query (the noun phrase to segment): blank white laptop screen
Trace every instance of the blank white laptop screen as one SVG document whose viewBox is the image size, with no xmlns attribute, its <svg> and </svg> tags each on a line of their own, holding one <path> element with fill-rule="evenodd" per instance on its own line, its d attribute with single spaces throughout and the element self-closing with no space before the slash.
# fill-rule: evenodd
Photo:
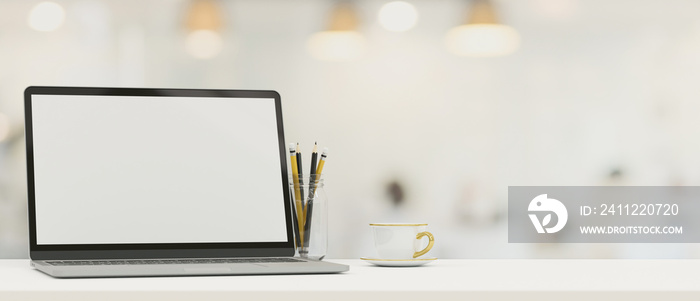
<svg viewBox="0 0 700 301">
<path fill-rule="evenodd" d="M 274 99 L 246 98 L 61 95 L 32 95 L 33 137 L 37 245 L 241 242 L 286 242 L 287 238 L 279 143 Z"/>
</svg>

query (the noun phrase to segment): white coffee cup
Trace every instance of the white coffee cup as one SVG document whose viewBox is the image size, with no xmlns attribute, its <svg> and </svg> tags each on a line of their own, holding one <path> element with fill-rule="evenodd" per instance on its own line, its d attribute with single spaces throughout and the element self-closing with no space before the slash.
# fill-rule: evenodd
<svg viewBox="0 0 700 301">
<path fill-rule="evenodd" d="M 427 224 L 421 223 L 374 223 L 370 224 L 373 230 L 376 250 L 381 259 L 415 259 L 427 253 L 434 246 L 434 238 L 432 234 L 426 231 Z M 424 243 L 421 237 L 428 236 L 428 244 L 423 248 Z"/>
</svg>

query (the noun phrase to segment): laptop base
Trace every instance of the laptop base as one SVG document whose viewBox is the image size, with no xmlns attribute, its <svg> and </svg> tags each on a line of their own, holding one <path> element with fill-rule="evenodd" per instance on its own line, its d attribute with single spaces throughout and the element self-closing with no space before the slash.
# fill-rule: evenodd
<svg viewBox="0 0 700 301">
<path fill-rule="evenodd" d="M 50 264 L 46 261 L 31 261 L 31 266 L 48 275 L 58 278 L 83 278 L 106 277 L 137 277 L 160 276 L 203 276 L 226 275 L 248 275 L 271 274 L 314 274 L 337 273 L 348 271 L 350 266 L 323 261 L 313 261 L 296 258 L 301 262 L 270 262 L 262 263 L 258 262 L 242 263 L 188 263 L 166 264 L 136 264 L 114 265 L 64 265 L 58 266 Z"/>
</svg>

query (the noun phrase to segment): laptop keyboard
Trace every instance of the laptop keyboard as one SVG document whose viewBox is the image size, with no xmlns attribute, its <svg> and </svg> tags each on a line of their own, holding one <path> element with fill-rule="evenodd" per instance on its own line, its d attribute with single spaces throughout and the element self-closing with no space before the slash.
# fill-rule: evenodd
<svg viewBox="0 0 700 301">
<path fill-rule="evenodd" d="M 58 261 L 46 261 L 46 263 L 55 266 L 69 266 L 92 265 L 148 265 L 171 264 L 216 264 L 239 263 L 278 263 L 301 262 L 305 261 L 293 258 L 227 258 L 225 259 L 164 259 L 142 260 L 80 260 Z"/>
</svg>

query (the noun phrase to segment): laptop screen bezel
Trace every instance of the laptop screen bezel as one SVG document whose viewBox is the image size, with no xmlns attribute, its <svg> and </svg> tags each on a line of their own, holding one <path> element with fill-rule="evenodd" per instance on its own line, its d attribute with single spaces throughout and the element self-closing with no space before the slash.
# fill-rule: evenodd
<svg viewBox="0 0 700 301">
<path fill-rule="evenodd" d="M 275 105 L 281 170 L 280 175 L 284 191 L 288 191 L 288 179 L 286 147 L 284 135 L 280 94 L 275 91 L 257 90 L 172 89 L 142 88 L 85 87 L 63 87 L 31 86 L 26 89 L 24 95 L 26 155 L 27 168 L 28 208 L 30 256 L 32 260 L 110 259 L 195 258 L 230 257 L 253 257 L 294 256 L 294 242 L 291 215 L 291 202 L 289 193 L 283 193 L 287 242 L 247 242 L 225 243 L 167 243 L 145 244 L 61 244 L 37 245 L 34 169 L 33 135 L 32 128 L 32 95 L 93 95 L 116 96 L 154 96 L 177 97 L 210 97 L 274 99 Z"/>
</svg>

